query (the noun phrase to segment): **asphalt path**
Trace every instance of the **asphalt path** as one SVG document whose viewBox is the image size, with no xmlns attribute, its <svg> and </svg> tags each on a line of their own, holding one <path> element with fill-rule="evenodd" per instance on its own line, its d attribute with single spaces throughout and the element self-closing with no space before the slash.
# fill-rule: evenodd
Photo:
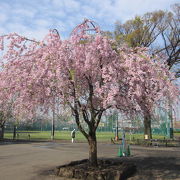
<svg viewBox="0 0 180 180">
<path fill-rule="evenodd" d="M 11 143 L 5 143 L 0 145 L 0 180 L 63 180 L 65 178 L 55 177 L 51 171 L 57 166 L 65 164 L 75 160 L 78 160 L 88 158 L 88 147 L 87 143 L 80 143 L 60 142 L 41 142 L 37 143 L 33 142 L 31 143 L 23 143 L 19 144 Z M 134 163 L 138 166 L 138 171 L 136 175 L 131 180 L 146 179 L 144 180 L 157 179 L 161 180 L 168 179 L 180 179 L 180 148 L 172 148 L 150 147 L 131 146 L 131 150 L 132 156 L 125 158 L 120 158 L 124 161 L 129 161 Z M 98 157 L 105 158 L 117 158 L 118 146 L 113 144 L 107 143 L 98 143 Z"/>
</svg>

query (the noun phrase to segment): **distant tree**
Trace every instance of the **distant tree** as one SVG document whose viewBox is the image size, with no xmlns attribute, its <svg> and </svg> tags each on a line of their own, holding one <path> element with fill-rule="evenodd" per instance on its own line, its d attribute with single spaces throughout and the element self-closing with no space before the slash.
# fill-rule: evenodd
<svg viewBox="0 0 180 180">
<path fill-rule="evenodd" d="M 180 72 L 179 68 L 180 58 L 179 56 L 180 52 L 180 34 L 179 36 L 180 28 L 180 5 L 175 3 L 172 7 L 172 11 L 162 11 L 162 10 L 151 12 L 146 13 L 141 16 L 137 16 L 134 18 L 125 22 L 123 24 L 118 21 L 115 24 L 115 28 L 114 32 L 104 32 L 105 35 L 112 39 L 115 39 L 119 47 L 120 45 L 126 44 L 131 47 L 148 47 L 152 54 L 157 54 L 162 53 L 165 55 L 164 60 L 168 65 L 170 69 L 175 68 L 176 73 L 176 77 L 180 77 Z"/>
<path fill-rule="evenodd" d="M 171 100 L 171 103 L 175 101 L 179 95 L 179 91 L 177 87 L 172 84 L 172 82 L 175 78 L 173 73 L 170 72 L 167 65 L 163 64 L 161 59 L 157 56 L 153 57 L 147 53 L 147 49 L 139 48 L 121 48 L 119 51 L 122 59 L 124 59 L 124 63 L 129 74 L 128 73 L 127 82 L 131 83 L 128 89 L 128 95 L 135 103 L 136 107 L 135 116 L 136 116 L 138 111 L 143 117 L 144 127 L 144 133 L 150 139 L 152 138 L 151 125 L 151 121 L 155 108 L 159 106 L 164 106 L 164 102 L 169 103 L 169 100 Z M 168 109 L 170 106 L 165 107 Z"/>
<path fill-rule="evenodd" d="M 149 13 L 147 13 L 142 16 L 136 16 L 134 19 L 126 21 L 124 24 L 121 24 L 121 23 L 117 21 L 115 24 L 115 33 L 114 31 L 115 40 L 121 45 L 122 43 L 126 43 L 131 47 L 149 47 L 157 38 L 160 34 L 161 33 L 159 30 L 160 28 L 162 32 L 166 27 L 166 26 L 164 21 L 166 16 L 168 16 L 170 15 L 166 12 L 159 10 L 160 11 L 156 11 Z"/>
<path fill-rule="evenodd" d="M 3 105 L 1 103 L 0 108 L 0 139 L 3 139 L 4 137 L 5 122 L 6 123 L 7 123 L 8 119 L 9 121 L 12 116 L 11 112 L 11 108 L 9 106 L 8 109 L 4 109 L 6 108 L 2 107 L 4 104 L 5 107 L 4 103 Z"/>
<path fill-rule="evenodd" d="M 4 128 L 6 120 L 2 111 L 0 111 L 0 139 L 3 139 L 4 137 Z"/>
</svg>

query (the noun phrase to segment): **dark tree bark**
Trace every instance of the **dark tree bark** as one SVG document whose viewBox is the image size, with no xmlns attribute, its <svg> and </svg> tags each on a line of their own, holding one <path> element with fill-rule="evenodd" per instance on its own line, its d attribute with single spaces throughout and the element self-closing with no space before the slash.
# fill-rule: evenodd
<svg viewBox="0 0 180 180">
<path fill-rule="evenodd" d="M 96 133 L 94 132 L 92 133 L 91 134 L 88 138 L 89 150 L 89 161 L 90 165 L 95 166 L 99 165 L 97 163 L 97 146 Z"/>
<path fill-rule="evenodd" d="M 4 132 L 5 120 L 6 122 L 5 117 L 3 111 L 0 111 L 0 139 L 1 141 L 4 137 Z"/>
<path fill-rule="evenodd" d="M 103 111 L 103 110 L 98 111 L 98 113 L 90 112 L 92 113 L 91 115 L 92 119 L 91 117 L 90 121 L 87 115 L 87 111 L 86 110 L 82 110 L 83 118 L 86 123 L 87 123 L 89 131 L 88 133 L 85 131 L 81 124 L 79 116 L 79 112 L 76 104 L 75 107 L 71 107 L 74 113 L 75 118 L 78 128 L 85 137 L 87 139 L 89 146 L 89 164 L 92 166 L 96 167 L 98 166 L 97 161 L 97 145 L 96 134 L 96 130 L 99 124 Z M 79 104 L 80 106 L 80 103 Z"/>
<path fill-rule="evenodd" d="M 151 116 L 149 112 L 146 112 L 144 115 L 144 135 L 145 135 L 149 136 L 146 138 L 151 139 L 152 139 L 151 123 Z"/>
<path fill-rule="evenodd" d="M 0 127 L 0 140 L 4 139 L 4 125 L 3 123 Z"/>
<path fill-rule="evenodd" d="M 87 101 L 87 106 L 82 105 L 81 103 L 82 103 L 80 99 L 77 98 L 76 93 L 76 87 L 73 81 L 72 84 L 71 84 L 73 88 L 72 95 L 74 99 L 74 101 L 73 103 L 69 103 L 69 105 L 71 108 L 77 124 L 78 128 L 85 137 L 87 139 L 89 146 L 89 162 L 90 166 L 98 167 L 97 158 L 97 149 L 96 130 L 97 128 L 101 119 L 102 115 L 105 110 L 103 107 L 96 107 L 95 109 L 93 102 L 94 93 L 93 90 L 93 85 L 91 81 L 91 78 L 86 76 L 86 79 L 88 83 L 89 89 L 88 87 L 89 91 Z M 83 128 L 83 124 L 81 124 L 80 117 L 80 113 L 83 117 L 84 123 L 86 123 L 88 127 L 88 131 Z"/>
<path fill-rule="evenodd" d="M 53 115 L 52 122 L 51 135 L 51 139 L 54 140 L 55 130 L 55 113 L 53 109 Z"/>
<path fill-rule="evenodd" d="M 18 126 L 14 125 L 13 132 L 13 140 L 17 139 L 16 138 L 16 127 Z"/>
</svg>

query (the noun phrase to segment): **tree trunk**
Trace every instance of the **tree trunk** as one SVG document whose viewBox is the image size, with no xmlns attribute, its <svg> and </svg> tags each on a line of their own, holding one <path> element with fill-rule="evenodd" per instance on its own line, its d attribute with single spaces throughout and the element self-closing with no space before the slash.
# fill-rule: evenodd
<svg viewBox="0 0 180 180">
<path fill-rule="evenodd" d="M 0 140 L 4 139 L 4 125 L 1 125 L 0 128 Z"/>
<path fill-rule="evenodd" d="M 14 125 L 13 132 L 13 140 L 17 139 L 16 138 L 16 125 Z"/>
<path fill-rule="evenodd" d="M 144 118 L 144 138 L 147 139 L 152 139 L 151 123 L 151 117 L 150 113 L 145 113 Z"/>
<path fill-rule="evenodd" d="M 52 126 L 51 135 L 51 139 L 54 140 L 55 130 L 55 125 L 53 120 Z"/>
<path fill-rule="evenodd" d="M 169 101 L 169 108 L 168 115 L 170 122 L 169 132 L 168 135 L 169 133 L 169 138 L 173 139 L 174 138 L 173 131 L 173 119 L 172 106 Z"/>
<path fill-rule="evenodd" d="M 97 144 L 95 131 L 94 133 L 90 135 L 88 139 L 89 147 L 89 162 L 91 166 L 96 166 L 94 167 L 98 166 L 97 161 Z"/>
<path fill-rule="evenodd" d="M 53 108 L 53 113 L 52 124 L 51 137 L 52 140 L 54 140 L 55 130 L 55 112 Z"/>
<path fill-rule="evenodd" d="M 116 123 L 116 127 L 115 136 L 115 140 L 118 141 L 119 140 L 118 129 L 118 114 L 117 112 Z"/>
</svg>

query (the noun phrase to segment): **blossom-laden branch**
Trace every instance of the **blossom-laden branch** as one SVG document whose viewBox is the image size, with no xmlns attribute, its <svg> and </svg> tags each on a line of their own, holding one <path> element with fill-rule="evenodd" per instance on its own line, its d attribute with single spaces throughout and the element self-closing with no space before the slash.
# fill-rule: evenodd
<svg viewBox="0 0 180 180">
<path fill-rule="evenodd" d="M 52 31 L 41 41 L 32 40 L 20 36 L 16 34 L 11 34 L 6 36 L 9 42 L 3 57 L 4 66 L 0 73 L 0 99 L 11 99 L 16 95 L 16 99 L 14 103 L 14 112 L 19 113 L 23 111 L 27 114 L 41 106 L 47 109 L 53 107 L 54 97 L 57 97 L 61 103 L 66 103 L 70 104 L 78 120 L 81 112 L 86 123 L 96 129 L 103 113 L 109 107 L 117 108 L 121 111 L 130 113 L 135 111 L 142 112 L 147 108 L 150 112 L 158 102 L 166 97 L 172 99 L 177 96 L 178 91 L 171 81 L 174 77 L 167 67 L 160 62 L 157 57 L 153 58 L 149 56 L 147 50 L 143 48 L 133 48 L 123 47 L 114 51 L 112 47 L 112 43 L 98 31 L 93 35 L 89 34 L 85 30 L 89 28 L 86 22 L 77 27 L 71 37 L 66 40 L 61 40 L 59 34 L 56 30 Z M 0 41 L 3 42 L 5 37 L 1 37 Z M 96 30 L 96 26 L 93 26 L 94 30 Z"/>
</svg>

